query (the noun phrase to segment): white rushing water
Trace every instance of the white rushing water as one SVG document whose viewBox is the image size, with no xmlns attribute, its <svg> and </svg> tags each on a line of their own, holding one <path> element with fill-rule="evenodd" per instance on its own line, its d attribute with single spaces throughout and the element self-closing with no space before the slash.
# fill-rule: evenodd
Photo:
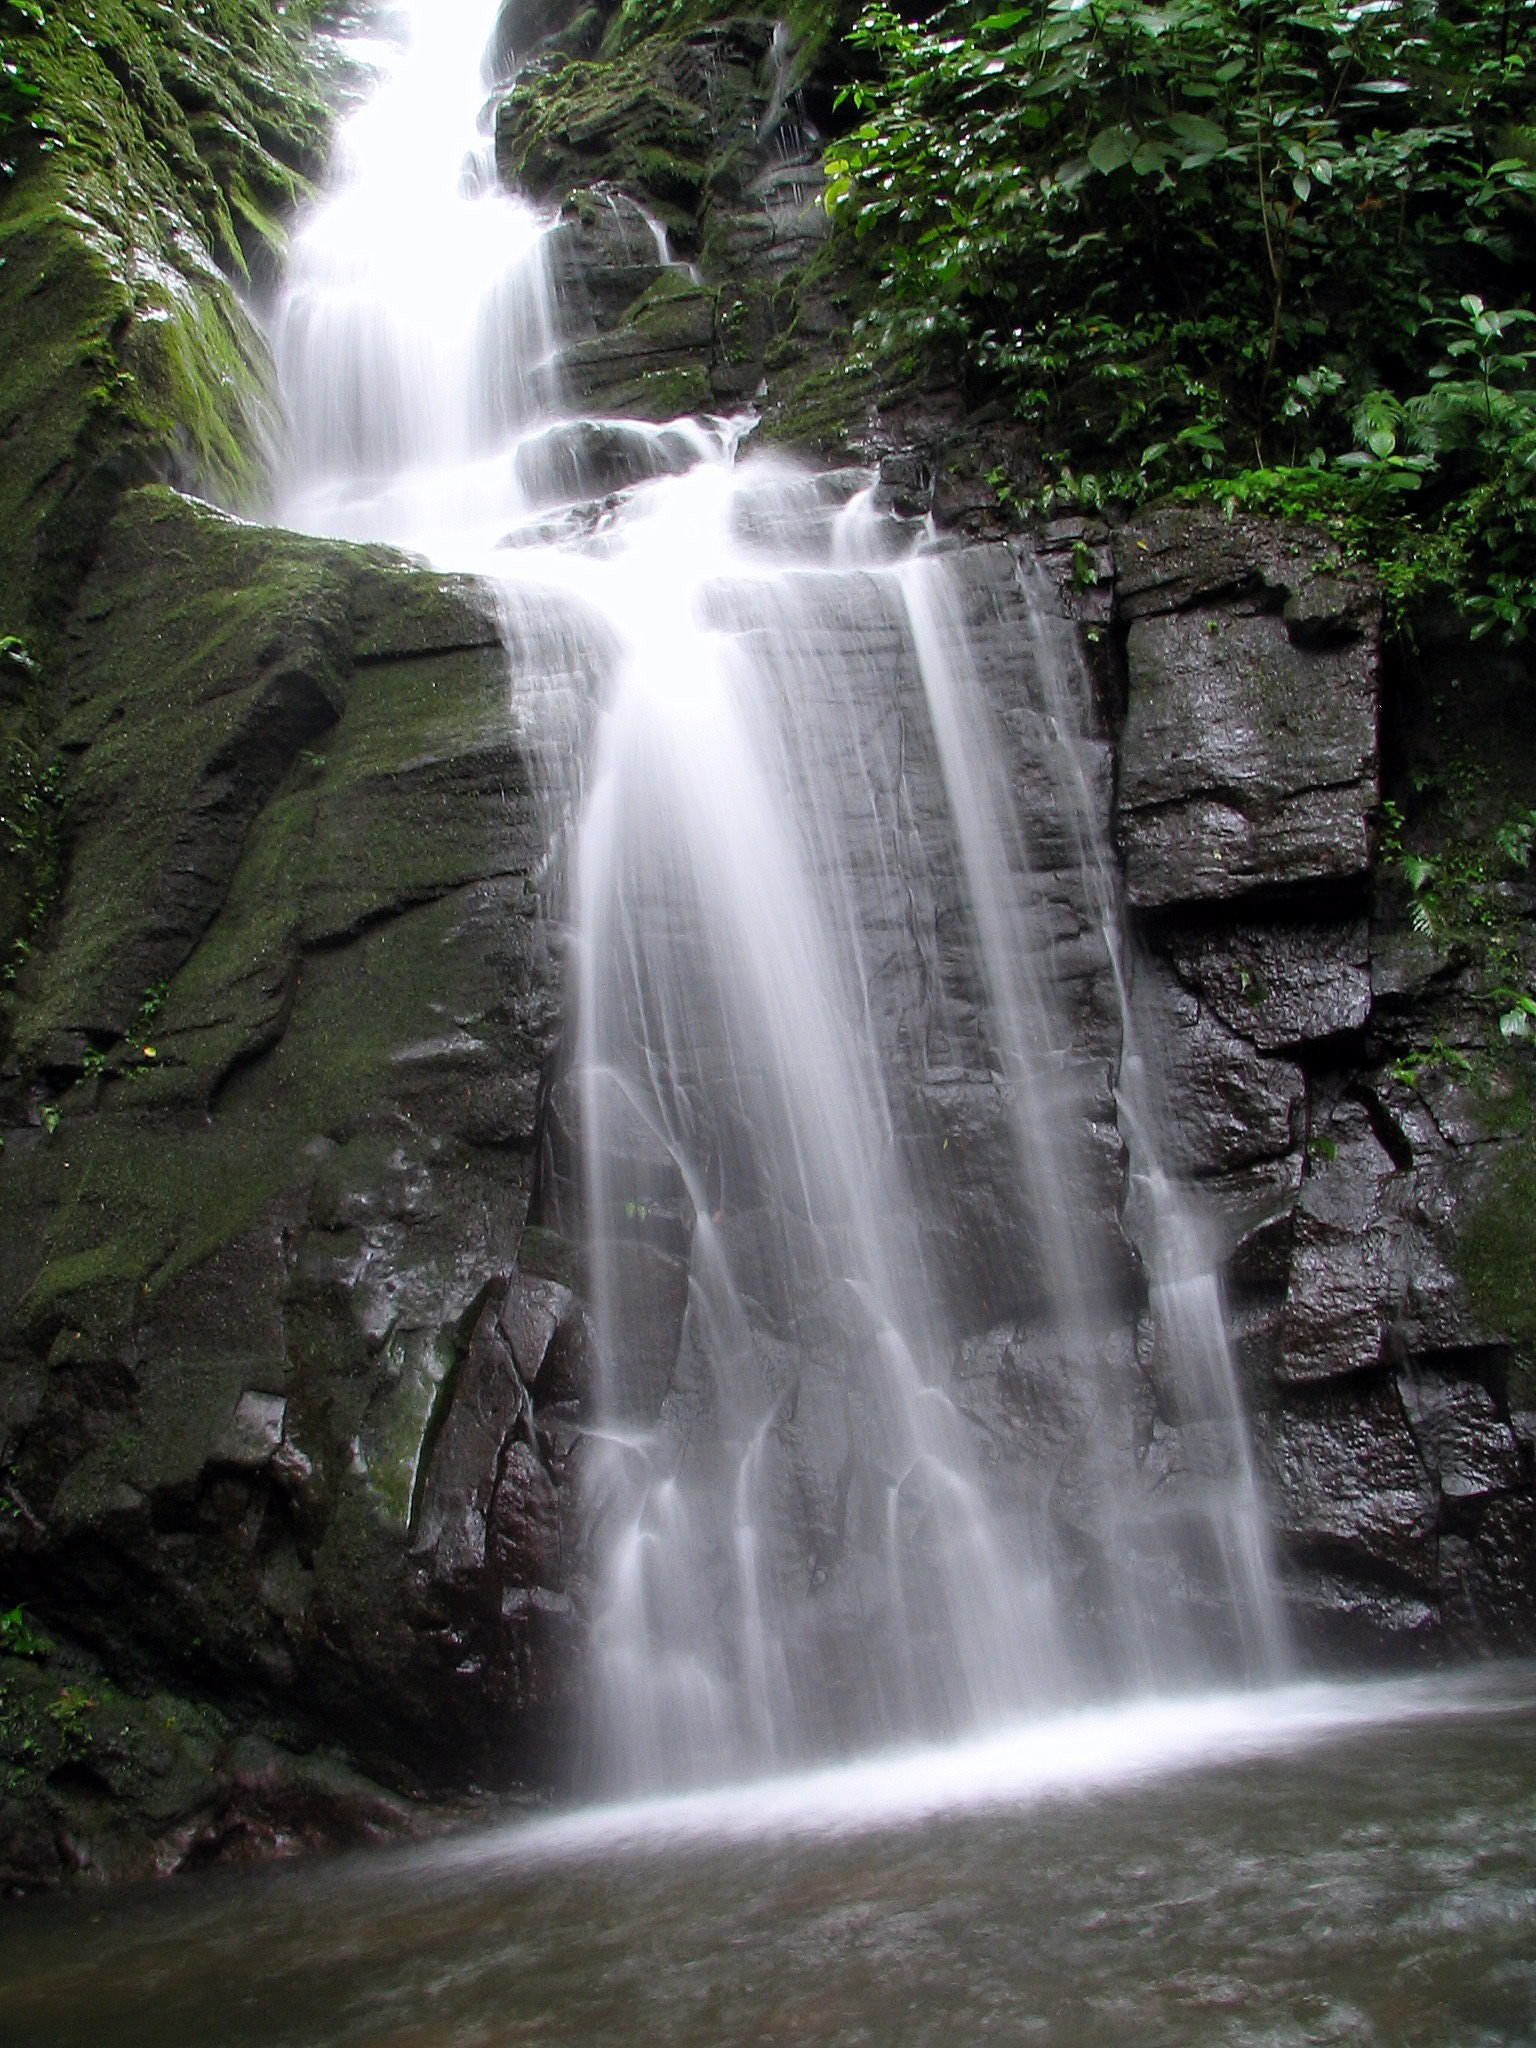
<svg viewBox="0 0 1536 2048">
<path fill-rule="evenodd" d="M 599 1379 L 587 1508 L 608 1532 L 590 1688 L 592 1778 L 618 1790 L 698 1783 L 907 1738 L 946 1736 L 1080 1700 L 1096 1686 L 1187 1680 L 1209 1645 L 1179 1608 L 1191 1585 L 1229 1658 L 1250 1675 L 1274 1675 L 1284 1656 L 1210 1247 L 1159 1159 L 1156 1095 L 1129 1001 L 1088 684 L 1021 567 L 978 595 L 926 531 L 882 514 L 871 479 L 743 453 L 751 421 L 596 422 L 563 415 L 546 219 L 495 188 L 481 121 L 481 56 L 497 15 L 491 0 L 414 0 L 387 16 L 375 91 L 343 125 L 332 191 L 301 225 L 275 332 L 293 447 L 280 517 L 304 529 L 397 544 L 500 580 L 519 679 L 518 717 L 559 719 L 571 756 L 551 827 L 571 837 L 560 913 L 572 922 L 574 1057 L 556 1092 L 578 1170 Z M 997 1443 L 956 1372 L 990 1329 L 1014 1328 L 995 1378 L 1048 1388 L 1024 1467 L 1076 1431 L 1119 1459 L 1086 1566 L 1060 1531 L 1060 1503 L 994 1470 Z M 1145 1387 L 1130 1348 L 1132 1269 L 1104 1192 L 1125 1146 L 1149 1216 L 1147 1321 L 1187 1460 L 1167 1514 L 1134 1482 Z M 1014 633 L 1016 702 L 1008 711 L 971 637 L 990 618 Z M 1002 1218 L 975 1224 L 972 1151 L 1003 1193 Z M 1077 1041 L 1084 987 L 1097 1007 L 1087 1051 Z M 1072 870 L 1036 857 L 1040 830 Z"/>
</svg>

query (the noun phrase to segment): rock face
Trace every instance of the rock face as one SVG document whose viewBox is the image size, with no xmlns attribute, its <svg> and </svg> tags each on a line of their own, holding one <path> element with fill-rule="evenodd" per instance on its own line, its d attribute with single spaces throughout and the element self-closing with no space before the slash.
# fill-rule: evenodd
<svg viewBox="0 0 1536 2048">
<path fill-rule="evenodd" d="M 537 634 L 503 633 L 482 591 L 361 550 L 244 526 L 153 482 L 239 495 L 257 469 L 265 368 L 227 272 L 260 263 L 269 209 L 312 170 L 319 114 L 264 43 L 219 114 L 197 106 L 189 25 L 181 68 L 107 63 L 100 102 L 139 136 L 115 199 L 95 155 L 34 162 L 0 202 L 0 1884 L 100 1875 L 409 1831 L 419 1794 L 558 1774 L 571 1728 L 586 1611 L 588 1350 L 559 1060 L 561 979 L 541 895 L 557 776 L 518 709 Z M 1529 1046 L 1517 997 L 1530 986 L 1536 889 L 1499 848 L 1536 799 L 1516 658 L 1475 657 L 1451 634 L 1410 665 L 1384 662 L 1370 586 L 1306 533 L 1167 510 L 1111 532 L 1079 524 L 1042 537 L 1060 613 L 1086 625 L 1101 687 L 1090 803 L 1114 826 L 1135 938 L 1137 1025 L 1163 1077 L 1168 1161 L 1192 1182 L 1226 1253 L 1228 1304 L 1292 1613 L 1308 1648 L 1341 1657 L 1536 1647 L 1536 1200 Z M 630 53 L 606 9 L 511 0 L 494 73 L 506 173 L 561 204 L 556 262 L 574 396 L 594 413 L 666 418 L 757 403 L 764 435 L 859 454 L 879 471 L 878 497 L 986 523 L 992 498 L 842 367 L 848 314 L 820 260 L 815 107 L 766 21 L 700 22 Z M 976 546 L 959 562 L 964 610 L 1036 822 L 1093 1168 L 1084 1199 L 1116 1326 L 1075 1359 L 1033 1322 L 1038 1245 L 1005 1190 L 1012 1174 L 955 875 L 922 875 L 920 971 L 876 978 L 870 1000 L 901 1066 L 899 1142 L 949 1178 L 953 1236 L 934 1250 L 970 1334 L 954 1364 L 1000 1495 L 1050 1519 L 1056 1558 L 1092 1624 L 1104 1542 L 1199 1475 L 1201 1418 L 1182 1413 L 1148 1350 L 1139 1251 L 1143 1220 L 1125 1210 L 1118 1006 L 1037 743 L 1047 721 L 1012 546 Z M 588 423 L 526 457 L 554 501 L 619 489 L 672 455 L 618 427 Z M 650 1305 L 637 1403 L 653 1415 L 676 1374 L 687 1279 L 680 1242 L 635 1243 Z M 833 1535 L 844 1425 L 830 1397 L 797 1421 L 807 1495 Z M 170 158 L 201 165 L 168 274 L 155 207 Z M 103 42 L 133 55 L 137 9 L 102 0 Z M 849 684 L 866 709 L 902 688 L 878 662 Z M 733 1259 L 751 1272 L 751 1219 L 731 1219 Z M 193 307 L 191 356 L 156 354 Z M 1471 797 L 1464 765 L 1509 736 Z M 1421 860 L 1402 855 L 1404 812 L 1422 820 Z"/>
<path fill-rule="evenodd" d="M 274 401 L 267 352 L 236 288 L 273 272 L 287 215 L 319 170 L 327 125 L 311 58 L 295 32 L 314 10 L 302 0 L 284 14 L 261 0 L 242 6 L 154 6 L 146 0 L 97 0 L 87 29 L 66 10 L 38 11 L 16 42 L 38 102 L 32 129 L 4 143 L 18 173 L 0 183 L 0 442 L 0 636 L 42 633 L 68 604 L 123 484 L 165 477 L 233 503 L 254 503 L 260 493 Z"/>
<path fill-rule="evenodd" d="M 58 672 L 67 870 L 46 945 L 28 961 L 13 998 L 0 1226 L 6 1342 L 4 1576 L 15 1593 L 62 1617 L 119 1673 L 165 1672 L 191 1688 L 266 1700 L 312 1730 L 345 1728 L 353 1754 L 424 1782 L 500 1777 L 509 1739 L 527 1751 L 553 1741 L 566 1658 L 545 1654 L 567 1623 L 554 1490 L 531 1387 L 556 1407 L 575 1373 L 570 1302 L 515 1275 L 532 1179 L 540 1081 L 556 1024 L 532 879 L 546 845 L 536 759 L 509 716 L 509 676 L 493 613 L 479 593 L 371 554 L 242 527 L 161 491 L 125 499 L 67 627 Z"/>
<path fill-rule="evenodd" d="M 1132 682 L 1121 756 L 1119 830 L 1129 901 L 1140 910 L 1229 900 L 1254 890 L 1361 877 L 1370 865 L 1369 821 L 1377 801 L 1376 688 L 1378 645 L 1370 590 L 1340 581 L 1339 568 L 1296 543 L 1287 559 L 1279 537 L 1234 522 L 1220 527 L 1195 512 L 1170 514 L 1116 536 L 1116 595 Z"/>
<path fill-rule="evenodd" d="M 505 180 L 563 207 L 552 260 L 568 346 L 563 369 L 574 405 L 657 421 L 690 411 L 760 410 L 765 434 L 844 442 L 865 388 L 844 373 L 848 315 L 812 262 L 827 240 L 819 137 L 802 93 L 807 39 L 788 43 L 766 17 L 703 24 L 690 34 L 646 41 L 600 62 L 566 61 L 562 48 L 534 42 L 530 61 L 498 108 L 497 160 Z M 817 11 L 816 41 L 830 34 L 835 10 Z"/>
<path fill-rule="evenodd" d="M 1127 703 L 1119 753 L 1118 826 L 1128 889 L 1150 958 L 1143 985 L 1162 1016 L 1178 1147 L 1233 1233 L 1229 1280 L 1289 1588 L 1303 1640 L 1346 1654 L 1361 1647 L 1495 1649 L 1536 1639 L 1532 1565 L 1516 1537 L 1497 1598 L 1484 1559 L 1524 1523 L 1536 1478 L 1521 1316 L 1509 1316 L 1478 1243 L 1507 1236 L 1511 1191 L 1529 1169 L 1526 1051 L 1501 1044 L 1469 950 L 1427 941 L 1416 956 L 1379 854 L 1378 705 L 1382 674 L 1372 594 L 1313 539 L 1210 515 L 1166 511 L 1115 534 L 1116 604 L 1124 635 Z M 1501 974 L 1522 982 L 1532 955 L 1519 900 L 1480 912 L 1497 929 Z M 1391 736 L 1404 756 L 1425 739 L 1399 727 Z M 1511 1248 L 1510 1295 L 1528 1258 Z"/>
</svg>

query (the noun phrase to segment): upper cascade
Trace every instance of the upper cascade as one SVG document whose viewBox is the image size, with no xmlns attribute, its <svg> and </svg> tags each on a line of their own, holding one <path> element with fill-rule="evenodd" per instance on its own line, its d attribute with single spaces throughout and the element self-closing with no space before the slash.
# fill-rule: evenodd
<svg viewBox="0 0 1536 2048">
<path fill-rule="evenodd" d="M 1117 1686 L 1180 1682 L 1221 1669 L 1269 1675 L 1284 1659 L 1211 1249 L 1158 1158 L 1154 1049 L 1141 1044 L 1108 847 L 1109 777 L 1089 686 L 1032 571 L 1006 548 L 947 554 L 926 525 L 883 509 L 870 477 L 741 453 L 749 418 L 644 422 L 563 418 L 543 218 L 495 188 L 478 127 L 487 0 L 414 0 L 374 58 L 380 83 L 343 129 L 333 190 L 300 228 L 276 334 L 294 449 L 282 516 L 311 530 L 392 542 L 499 578 L 518 687 L 510 715 L 559 730 L 564 769 L 547 795 L 572 946 L 567 1065 L 553 1080 L 546 1218 L 581 1239 L 595 1381 L 583 1421 L 584 1491 L 596 1558 L 588 1776 L 609 1788 L 695 1782 L 919 1734 L 946 1734 Z M 1125 1190 L 1154 1223 L 1132 1245 Z"/>
<path fill-rule="evenodd" d="M 378 83 L 340 127 L 329 191 L 299 224 L 275 321 L 275 349 L 290 425 L 285 483 L 277 517 L 303 530 L 404 543 L 437 556 L 474 548 L 473 521 L 493 522 L 510 495 L 505 463 L 496 460 L 517 428 L 548 415 L 557 396 L 554 316 L 544 257 L 546 220 L 497 186 L 490 144 L 480 132 L 480 58 L 489 30 L 485 0 L 420 0 L 385 19 L 392 34 L 359 36 L 356 50 Z"/>
</svg>

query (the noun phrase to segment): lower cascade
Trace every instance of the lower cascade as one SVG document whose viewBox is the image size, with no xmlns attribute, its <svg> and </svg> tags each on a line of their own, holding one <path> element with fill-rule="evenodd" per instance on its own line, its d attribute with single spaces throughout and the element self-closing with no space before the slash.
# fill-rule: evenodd
<svg viewBox="0 0 1536 2048">
<path fill-rule="evenodd" d="M 377 57 L 382 82 L 345 128 L 335 189 L 302 226 L 275 334 L 296 451 L 281 517 L 310 530 L 393 541 L 498 583 L 514 682 L 513 708 L 563 766 L 548 794 L 551 914 L 569 929 L 568 1033 L 551 1095 L 544 1216 L 581 1240 L 596 1404 L 581 1445 L 583 1510 L 599 1560 L 582 1770 L 605 1791 L 683 1785 L 974 1728 L 1116 1691 L 1279 1674 L 1287 1660 L 1219 1293 L 1219 1247 L 1165 1159 L 1155 1036 L 1140 1016 L 1108 835 L 1112 769 L 1088 674 L 1047 566 L 1014 546 L 957 548 L 892 508 L 868 473 L 818 473 L 752 447 L 750 414 L 658 424 L 564 416 L 545 222 L 497 188 L 475 128 L 493 5 L 415 0 Z"/>
</svg>

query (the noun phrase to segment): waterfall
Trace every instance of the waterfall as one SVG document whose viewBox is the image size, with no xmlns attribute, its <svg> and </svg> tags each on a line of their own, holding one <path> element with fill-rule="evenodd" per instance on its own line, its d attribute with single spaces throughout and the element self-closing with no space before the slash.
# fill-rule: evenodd
<svg viewBox="0 0 1536 2048">
<path fill-rule="evenodd" d="M 329 195 L 299 224 L 275 323 L 274 350 L 289 417 L 289 460 L 276 516 L 300 530 L 399 543 L 440 558 L 474 548 L 479 528 L 521 500 L 509 472 L 516 429 L 547 414 L 557 396 L 555 329 L 544 251 L 546 224 L 529 205 L 498 190 L 490 145 L 480 133 L 481 59 L 489 30 L 485 0 L 437 0 L 384 17 L 393 35 L 361 39 L 358 54 L 376 75 L 374 88 L 340 128 Z"/>
<path fill-rule="evenodd" d="M 564 414 L 544 217 L 496 188 L 480 133 L 481 57 L 496 16 L 488 0 L 412 0 L 374 56 L 378 87 L 343 126 L 332 190 L 301 224 L 275 330 L 293 451 L 279 516 L 307 530 L 395 543 L 499 580 L 518 679 L 514 714 L 561 734 L 567 772 L 548 796 L 571 939 L 569 1064 L 552 1091 L 581 1219 L 596 1380 L 586 1435 L 585 1515 L 603 1534 L 586 1740 L 592 1782 L 626 1788 L 697 1782 L 1070 1704 L 1101 1688 L 1180 1683 L 1223 1662 L 1261 1676 L 1282 1660 L 1263 1530 L 1221 1312 L 1217 1253 L 1161 1159 L 1155 1057 L 1137 1013 L 1107 836 L 1109 769 L 1088 686 L 1028 558 L 1002 547 L 949 554 L 926 527 L 883 510 L 872 478 L 750 453 L 750 418 L 638 423 Z"/>
</svg>

